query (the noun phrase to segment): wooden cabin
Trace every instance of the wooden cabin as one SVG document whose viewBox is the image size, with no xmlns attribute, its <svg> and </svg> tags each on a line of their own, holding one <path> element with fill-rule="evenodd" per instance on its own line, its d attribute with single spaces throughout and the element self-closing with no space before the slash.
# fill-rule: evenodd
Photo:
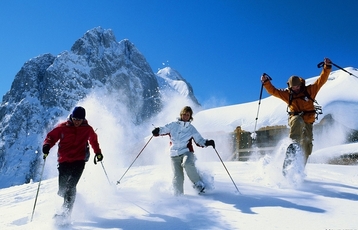
<svg viewBox="0 0 358 230">
<path fill-rule="evenodd" d="M 235 129 L 232 135 L 233 141 L 233 153 L 230 160 L 246 161 L 253 157 L 259 158 L 266 154 L 271 154 L 280 141 L 285 138 L 289 136 L 289 127 L 285 125 L 279 125 L 277 126 L 271 126 L 263 127 L 256 131 L 256 138 L 254 139 L 251 137 L 252 133 L 244 130 L 239 126 Z M 345 164 L 358 164 L 358 153 L 350 153 L 350 154 L 342 156 L 336 159 L 333 159 L 331 163 L 338 164 L 336 163 Z M 325 127 L 332 125 L 335 121 L 331 115 L 326 115 L 319 123 L 315 124 L 313 129 L 315 134 L 316 133 L 324 132 Z M 346 143 L 352 143 L 358 141 L 358 130 L 349 130 L 346 139 Z"/>
</svg>

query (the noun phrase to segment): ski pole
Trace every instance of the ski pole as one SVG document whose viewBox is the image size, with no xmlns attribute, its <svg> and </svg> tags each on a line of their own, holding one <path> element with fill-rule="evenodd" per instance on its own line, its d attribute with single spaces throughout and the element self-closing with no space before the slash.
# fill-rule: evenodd
<svg viewBox="0 0 358 230">
<path fill-rule="evenodd" d="M 339 69 L 340 69 L 352 76 L 353 76 L 357 78 L 358 78 L 358 76 L 357 76 L 341 67 L 334 63 L 332 61 L 331 64 L 338 68 Z M 323 67 L 324 63 L 325 62 L 321 62 L 316 66 L 319 68 Z"/>
<path fill-rule="evenodd" d="M 100 162 L 104 172 L 109 183 L 110 185 L 111 183 L 108 176 L 102 161 Z"/>
<path fill-rule="evenodd" d="M 257 113 L 255 121 L 254 131 L 254 135 L 251 137 L 254 139 L 256 139 L 256 129 L 258 118 L 260 107 L 262 96 L 264 82 L 263 84 L 262 82 L 261 86 L 259 100 Z M 266 76 L 269 80 L 273 80 L 272 79 L 268 74 L 264 73 L 263 72 L 263 76 Z"/>
<path fill-rule="evenodd" d="M 121 183 L 120 182 L 121 180 L 131 167 L 137 159 L 139 156 L 143 151 L 148 144 L 151 140 L 153 137 L 152 135 L 151 137 L 144 146 L 136 157 L 125 172 L 122 176 L 117 182 L 117 185 Z"/>
<path fill-rule="evenodd" d="M 110 185 L 111 183 L 107 174 L 106 170 L 105 169 L 102 161 L 100 161 L 102 167 L 106 176 L 109 183 Z M 97 164 L 96 157 L 94 159 L 94 164 Z M 96 132 L 98 128 L 96 128 L 95 131 Z M 88 147 L 88 143 L 87 141 L 87 145 Z"/>
<path fill-rule="evenodd" d="M 40 178 L 38 186 L 36 195 L 34 204 L 31 217 L 31 223 L 33 219 L 33 217 L 35 210 L 36 205 L 39 192 L 40 186 L 42 180 L 42 176 L 43 174 L 46 161 L 46 157 L 44 160 L 44 161 L 40 176 Z"/>
<path fill-rule="evenodd" d="M 109 178 L 105 169 L 102 161 L 100 161 L 102 167 L 106 176 L 109 183 L 110 184 L 111 184 Z M 95 155 L 94 160 L 94 164 L 96 165 L 97 164 L 97 160 Z"/>
<path fill-rule="evenodd" d="M 214 148 L 215 151 L 224 167 L 230 178 L 239 194 L 241 194 L 233 179 L 230 174 L 223 161 L 216 149 Z"/>
</svg>

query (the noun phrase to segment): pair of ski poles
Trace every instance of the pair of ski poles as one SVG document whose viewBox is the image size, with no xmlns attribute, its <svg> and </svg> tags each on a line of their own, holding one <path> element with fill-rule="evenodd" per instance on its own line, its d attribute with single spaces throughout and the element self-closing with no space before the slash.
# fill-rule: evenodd
<svg viewBox="0 0 358 230">
<path fill-rule="evenodd" d="M 125 172 L 117 182 L 117 185 L 121 183 L 120 182 L 125 175 L 132 166 L 134 163 L 138 158 L 143 151 L 152 139 L 155 136 L 151 136 L 151 137 L 144 146 L 139 153 L 135 158 L 133 162 L 130 165 Z M 230 178 L 236 189 L 239 194 L 241 194 L 233 179 L 230 174 L 223 161 L 216 149 L 214 148 L 215 151 L 224 167 Z"/>
<path fill-rule="evenodd" d="M 263 84 L 265 83 L 262 83 L 261 86 L 260 94 L 259 98 L 258 107 L 255 124 L 254 130 L 254 134 L 253 139 L 256 139 L 256 131 L 257 123 L 260 107 L 262 96 L 263 88 Z M 339 69 L 340 69 L 345 72 L 352 76 L 358 78 L 358 76 L 357 76 L 341 67 L 338 65 L 332 62 L 331 63 L 331 64 Z M 317 64 L 317 67 L 320 68 L 324 66 L 324 62 L 319 62 L 321 63 Z M 266 76 L 269 80 L 273 80 L 272 79 L 268 74 L 264 73 L 263 72 L 263 76 Z"/>
</svg>

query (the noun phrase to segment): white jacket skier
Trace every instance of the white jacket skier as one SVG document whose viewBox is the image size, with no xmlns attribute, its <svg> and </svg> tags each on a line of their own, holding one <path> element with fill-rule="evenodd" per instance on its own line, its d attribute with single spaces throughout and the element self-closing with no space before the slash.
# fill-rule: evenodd
<svg viewBox="0 0 358 230">
<path fill-rule="evenodd" d="M 171 157 L 178 156 L 183 154 L 187 152 L 194 152 L 192 143 L 192 139 L 199 147 L 204 147 L 207 140 L 203 138 L 193 125 L 192 126 L 191 121 L 185 121 L 178 119 L 178 121 L 172 122 L 160 128 L 159 135 L 170 135 L 170 143 L 171 141 L 170 153 Z"/>
<path fill-rule="evenodd" d="M 204 192 L 205 186 L 201 179 L 195 166 L 195 157 L 192 142 L 193 140 L 197 146 L 202 147 L 213 146 L 215 149 L 215 144 L 213 140 L 204 139 L 196 129 L 191 123 L 193 119 L 192 115 L 193 113 L 191 107 L 185 106 L 180 113 L 180 118 L 178 121 L 172 122 L 162 127 L 155 128 L 152 132 L 153 136 L 166 135 L 170 135 L 170 153 L 173 171 L 174 175 L 173 180 L 173 186 L 175 195 L 179 195 L 183 194 L 184 175 L 183 170 L 184 168 L 189 178 L 192 182 L 194 184 L 194 188 L 198 190 L 199 193 Z"/>
</svg>

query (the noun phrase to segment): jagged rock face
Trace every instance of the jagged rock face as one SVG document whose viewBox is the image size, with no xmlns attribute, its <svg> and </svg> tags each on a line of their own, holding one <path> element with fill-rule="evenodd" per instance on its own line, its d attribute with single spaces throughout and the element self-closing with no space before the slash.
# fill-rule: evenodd
<svg viewBox="0 0 358 230">
<path fill-rule="evenodd" d="M 38 150 L 38 134 L 42 133 L 46 123 L 49 122 L 42 119 L 43 113 L 43 108 L 40 99 L 44 91 L 43 81 L 46 75 L 46 70 L 56 58 L 50 54 L 46 54 L 27 61 L 16 76 L 10 91 L 3 97 L 3 101 L 0 108 L 0 127 L 1 131 L 0 150 L 0 187 L 5 187 L 23 182 L 28 182 L 32 177 L 36 170 L 35 166 L 37 157 L 34 153 Z M 28 143 L 33 143 L 33 145 L 28 145 Z M 26 173 L 21 169 L 25 169 Z"/>
<path fill-rule="evenodd" d="M 92 93 L 94 89 L 100 89 L 105 97 L 117 98 L 118 104 L 114 104 L 113 108 L 125 106 L 132 116 L 133 124 L 139 124 L 158 112 L 161 108 L 161 96 L 159 92 L 157 78 L 143 56 L 130 41 L 124 40 L 117 42 L 111 30 L 105 30 L 99 27 L 89 31 L 81 38 L 75 42 L 70 51 L 65 51 L 56 56 L 49 54 L 42 55 L 29 60 L 16 75 L 10 91 L 4 96 L 0 109 L 0 188 L 24 183 L 36 178 L 36 172 L 41 154 L 35 154 L 35 152 L 41 153 L 41 146 L 45 133 L 56 123 L 59 116 L 65 116 L 82 99 Z"/>
<path fill-rule="evenodd" d="M 47 71 L 49 75 L 47 84 L 52 88 L 47 88 L 46 96 L 52 95 L 53 100 L 48 101 L 49 105 L 56 104 L 55 100 L 61 99 L 64 101 L 59 105 L 68 110 L 74 105 L 66 102 L 72 98 L 77 96 L 76 100 L 84 98 L 93 88 L 104 88 L 103 94 L 110 95 L 119 101 L 126 104 L 129 110 L 133 113 L 135 122 L 139 123 L 157 112 L 160 108 L 160 96 L 158 90 L 158 84 L 155 76 L 142 54 L 127 39 L 117 43 L 111 30 L 104 30 L 100 28 L 96 28 L 88 32 L 72 46 L 71 51 L 61 53 Z M 145 104 L 143 99 L 147 99 Z M 58 79 L 64 79 L 59 82 Z"/>
</svg>

